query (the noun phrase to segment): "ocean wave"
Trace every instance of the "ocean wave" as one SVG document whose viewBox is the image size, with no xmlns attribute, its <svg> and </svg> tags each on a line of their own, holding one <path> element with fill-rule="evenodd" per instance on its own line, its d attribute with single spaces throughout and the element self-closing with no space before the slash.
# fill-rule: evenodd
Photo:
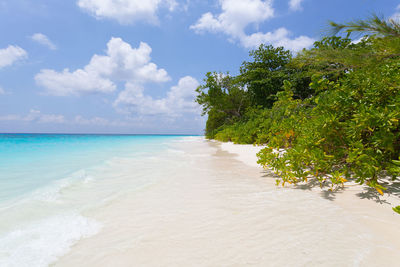
<svg viewBox="0 0 400 267">
<path fill-rule="evenodd" d="M 53 181 L 48 184 L 33 191 L 7 200 L 0 203 L 0 212 L 4 212 L 11 209 L 16 209 L 16 208 L 25 206 L 26 204 L 30 204 L 34 201 L 53 203 L 57 202 L 60 196 L 62 190 L 71 186 L 77 183 L 88 183 L 94 180 L 94 177 L 87 173 L 86 169 L 81 169 L 83 170 L 76 171 L 68 175 L 63 178 Z"/>
<path fill-rule="evenodd" d="M 62 179 L 55 181 L 49 185 L 45 187 L 38 189 L 31 194 L 31 199 L 50 202 L 53 202 L 57 200 L 62 189 L 66 188 L 77 182 L 81 182 L 86 183 L 93 179 L 93 177 L 88 175 L 86 170 L 82 169 L 73 173 Z"/>
<path fill-rule="evenodd" d="M 19 267 L 38 267 L 47 266 L 69 251 L 70 247 L 82 238 L 86 238 L 95 234 L 101 229 L 101 224 L 96 221 L 77 214 L 66 214 L 62 215 L 57 215 L 43 220 L 32 222 L 29 224 L 14 230 L 0 237 L 0 266 Z"/>
</svg>

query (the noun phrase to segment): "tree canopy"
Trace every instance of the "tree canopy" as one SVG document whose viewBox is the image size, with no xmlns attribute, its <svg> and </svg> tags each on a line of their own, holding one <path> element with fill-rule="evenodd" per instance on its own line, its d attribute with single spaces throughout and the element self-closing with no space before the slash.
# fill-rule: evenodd
<svg viewBox="0 0 400 267">
<path fill-rule="evenodd" d="M 276 181 L 281 184 L 317 181 L 323 186 L 328 186 L 333 190 L 350 180 L 366 184 L 383 194 L 389 177 L 396 180 L 400 174 L 400 25 L 392 20 L 385 20 L 374 16 L 368 19 L 345 24 L 331 23 L 334 34 L 341 32 L 347 33 L 348 37 L 329 36 L 315 42 L 313 47 L 302 51 L 295 55 L 281 47 L 262 45 L 250 53 L 252 60 L 243 62 L 239 75 L 233 76 L 216 73 L 207 73 L 204 84 L 197 89 L 198 94 L 197 101 L 203 108 L 203 112 L 208 115 L 206 130 L 206 137 L 226 141 L 261 144 L 267 145 L 258 155 L 260 164 L 273 169 L 281 177 Z M 349 39 L 349 34 L 357 32 L 364 35 L 357 43 Z"/>
</svg>

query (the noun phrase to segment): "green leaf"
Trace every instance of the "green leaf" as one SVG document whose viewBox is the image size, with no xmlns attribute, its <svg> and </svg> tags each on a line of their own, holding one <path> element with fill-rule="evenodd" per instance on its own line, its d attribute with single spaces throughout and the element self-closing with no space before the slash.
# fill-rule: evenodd
<svg viewBox="0 0 400 267">
<path fill-rule="evenodd" d="M 400 214 L 400 206 L 396 206 L 398 207 L 394 207 L 392 208 L 393 210 L 394 211 Z"/>
</svg>

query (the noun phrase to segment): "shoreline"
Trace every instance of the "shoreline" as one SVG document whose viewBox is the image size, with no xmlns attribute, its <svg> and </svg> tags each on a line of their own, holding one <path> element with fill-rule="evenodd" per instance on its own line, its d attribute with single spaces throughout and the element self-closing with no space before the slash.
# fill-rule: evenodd
<svg viewBox="0 0 400 267">
<path fill-rule="evenodd" d="M 355 197 L 354 192 L 346 191 L 337 195 L 335 200 L 325 198 L 317 189 L 285 187 L 276 187 L 274 178 L 254 163 L 256 147 L 249 145 L 236 145 L 205 140 L 201 138 L 183 138 L 181 142 L 171 143 L 169 151 L 158 155 L 157 168 L 151 171 L 151 175 L 159 175 L 163 179 L 131 193 L 122 195 L 106 205 L 85 215 L 102 223 L 103 227 L 97 235 L 79 240 L 68 253 L 55 262 L 54 266 L 261 266 L 269 265 L 276 266 L 288 265 L 293 266 L 397 266 L 400 260 L 400 216 L 376 203 Z"/>
</svg>

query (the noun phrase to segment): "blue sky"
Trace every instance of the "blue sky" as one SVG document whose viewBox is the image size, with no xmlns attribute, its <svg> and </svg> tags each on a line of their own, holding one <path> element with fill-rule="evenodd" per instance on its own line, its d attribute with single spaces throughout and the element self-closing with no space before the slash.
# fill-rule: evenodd
<svg viewBox="0 0 400 267">
<path fill-rule="evenodd" d="M 400 0 L 337 0 L 333 1 L 307 0 L 105 0 L 74 0 L 70 1 L 40 0 L 0 0 L 0 29 L 2 36 L 0 40 L 0 132 L 104 133 L 174 133 L 201 134 L 205 125 L 205 118 L 201 117 L 199 108 L 193 101 L 195 94 L 194 89 L 201 83 L 207 71 L 218 71 L 236 73 L 243 61 L 248 59 L 248 52 L 262 43 L 284 46 L 294 52 L 308 46 L 325 34 L 328 20 L 340 22 L 366 17 L 373 13 L 389 17 L 400 12 Z"/>
</svg>

